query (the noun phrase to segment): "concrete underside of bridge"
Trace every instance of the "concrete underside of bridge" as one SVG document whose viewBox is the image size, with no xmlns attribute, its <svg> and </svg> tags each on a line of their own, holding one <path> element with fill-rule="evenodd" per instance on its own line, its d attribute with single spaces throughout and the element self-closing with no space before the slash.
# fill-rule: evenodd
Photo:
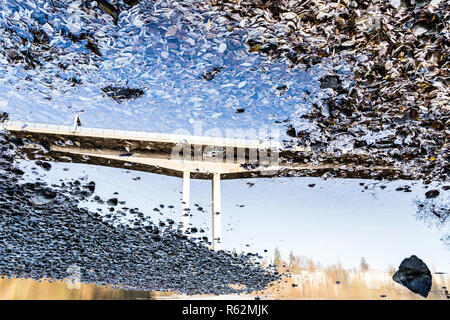
<svg viewBox="0 0 450 320">
<path fill-rule="evenodd" d="M 308 150 L 295 151 L 289 150 L 277 151 L 278 162 L 274 163 L 258 161 L 250 163 L 250 155 L 255 152 L 260 160 L 260 153 L 264 151 L 269 158 L 272 153 L 256 148 L 252 148 L 206 145 L 190 145 L 184 157 L 174 156 L 172 151 L 178 144 L 172 141 L 154 141 L 135 138 L 91 136 L 83 135 L 77 132 L 40 132 L 36 130 L 24 130 L 17 128 L 7 128 L 10 132 L 12 138 L 20 138 L 24 144 L 18 153 L 19 157 L 30 160 L 42 160 L 60 162 L 81 163 L 148 172 L 179 177 L 183 179 L 182 188 L 182 221 L 184 231 L 188 230 L 190 211 L 189 205 L 190 189 L 190 179 L 208 179 L 212 181 L 212 248 L 218 251 L 221 247 L 221 209 L 220 180 L 229 179 L 299 176 L 317 177 L 364 178 L 377 179 L 381 178 L 394 179 L 408 179 L 408 176 L 399 169 L 375 161 L 366 156 L 350 156 L 332 159 L 327 156 L 325 162 L 312 164 L 308 162 Z M 215 156 L 204 155 L 207 150 L 220 150 Z"/>
<path fill-rule="evenodd" d="M 10 132 L 11 137 L 20 138 L 31 143 L 21 150 L 26 151 L 26 157 L 33 159 L 43 156 L 49 161 L 84 163 L 89 164 L 107 166 L 174 176 L 182 178 L 185 170 L 189 170 L 192 179 L 211 179 L 214 173 L 220 173 L 222 179 L 255 178 L 297 176 L 320 177 L 325 176 L 337 178 L 382 179 L 411 179 L 409 173 L 382 161 L 363 154 L 351 154 L 336 156 L 324 154 L 322 163 L 309 163 L 311 150 L 294 151 L 290 150 L 281 150 L 278 154 L 278 161 L 275 165 L 258 161 L 250 164 L 249 155 L 252 151 L 260 154 L 260 150 L 252 150 L 235 147 L 225 147 L 222 154 L 216 157 L 209 157 L 204 154 L 205 149 L 215 147 L 211 145 L 191 145 L 189 158 L 175 158 L 171 155 L 176 143 L 160 141 L 146 141 L 133 138 L 107 138 L 83 136 L 77 133 L 44 133 L 7 128 Z M 196 147 L 201 157 L 196 159 Z M 237 154 L 244 154 L 238 161 Z M 43 148 L 37 147 L 38 142 Z M 216 145 L 216 149 L 223 148 Z"/>
</svg>

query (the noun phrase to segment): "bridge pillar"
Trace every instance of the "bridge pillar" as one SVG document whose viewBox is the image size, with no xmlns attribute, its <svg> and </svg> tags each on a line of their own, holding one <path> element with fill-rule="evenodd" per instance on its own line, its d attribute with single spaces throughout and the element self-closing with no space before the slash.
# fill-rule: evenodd
<svg viewBox="0 0 450 320">
<path fill-rule="evenodd" d="M 212 249 L 217 251 L 221 249 L 221 202 L 220 179 L 220 173 L 214 173 L 212 181 Z"/>
<path fill-rule="evenodd" d="M 81 121 L 79 113 L 78 112 L 75 114 L 74 123 L 72 129 L 73 132 L 76 132 L 79 126 L 81 126 Z"/>
<path fill-rule="evenodd" d="M 184 172 L 183 170 L 182 189 L 182 216 L 181 220 L 183 225 L 182 229 L 183 233 L 185 232 L 188 227 L 190 215 L 190 171 L 185 170 Z"/>
</svg>

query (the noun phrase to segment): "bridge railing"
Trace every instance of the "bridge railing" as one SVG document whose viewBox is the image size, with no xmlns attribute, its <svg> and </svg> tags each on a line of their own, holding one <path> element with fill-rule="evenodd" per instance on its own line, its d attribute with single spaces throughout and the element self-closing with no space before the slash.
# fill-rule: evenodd
<svg viewBox="0 0 450 320">
<path fill-rule="evenodd" d="M 252 148 L 280 148 L 281 144 L 277 141 L 271 140 L 256 140 L 244 139 L 224 138 L 175 134 L 157 133 L 145 131 L 132 131 L 116 129 L 98 128 L 93 128 L 80 126 L 74 131 L 72 126 L 67 125 L 49 124 L 12 120 L 8 120 L 3 125 L 6 129 L 41 130 L 52 132 L 59 132 L 67 134 L 75 134 L 79 133 L 86 134 L 101 135 L 116 138 L 123 137 L 127 137 L 139 139 L 157 140 L 159 141 L 163 140 L 169 142 L 208 145 L 221 144 L 219 145 Z"/>
<path fill-rule="evenodd" d="M 25 129 L 23 130 L 30 129 L 42 129 L 52 131 L 65 131 L 70 132 L 71 130 L 71 126 L 66 125 L 46 124 L 41 123 L 27 122 L 10 120 L 6 122 L 5 121 L 4 125 L 6 128 L 11 127 L 9 128 L 15 127 Z"/>
</svg>

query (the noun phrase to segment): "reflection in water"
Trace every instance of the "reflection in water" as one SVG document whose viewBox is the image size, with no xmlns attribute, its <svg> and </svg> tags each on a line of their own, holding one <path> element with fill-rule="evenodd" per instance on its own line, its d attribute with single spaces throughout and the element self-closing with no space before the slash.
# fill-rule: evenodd
<svg viewBox="0 0 450 320">
<path fill-rule="evenodd" d="M 267 298 L 280 299 L 425 299 L 392 281 L 392 273 L 385 272 L 369 271 L 364 272 L 328 269 L 310 272 L 305 270 L 286 279 L 287 282 L 274 286 L 271 292 L 267 293 Z M 444 287 L 448 288 L 450 283 L 449 279 L 443 275 L 433 275 L 433 285 L 430 293 L 427 299 L 447 299 Z"/>
<path fill-rule="evenodd" d="M 410 192 L 397 192 L 398 187 L 406 182 L 374 182 L 350 179 L 346 180 L 335 179 L 325 180 L 314 178 L 245 179 L 238 181 L 223 181 L 223 217 L 225 249 L 231 251 L 259 252 L 269 263 L 276 262 L 273 255 L 275 247 L 280 247 L 277 265 L 286 265 L 294 275 L 281 284 L 276 284 L 269 290 L 248 296 L 236 296 L 231 298 L 253 298 L 256 294 L 265 299 L 423 299 L 391 280 L 395 269 L 405 257 L 415 254 L 426 262 L 433 274 L 433 285 L 428 299 L 446 299 L 445 290 L 450 287 L 448 275 L 435 272 L 449 272 L 449 252 L 443 248 L 441 239 L 444 223 L 438 229 L 428 228 L 413 215 L 417 209 L 414 199 L 424 199 L 424 190 L 422 184 L 412 184 Z M 180 179 L 152 174 L 101 167 L 54 163 L 51 171 L 46 172 L 24 161 L 21 166 L 25 173 L 24 181 L 36 179 L 36 175 L 50 185 L 75 179 L 83 181 L 96 181 L 96 194 L 103 199 L 116 197 L 126 205 L 139 208 L 154 221 L 170 218 L 176 221 L 180 220 Z M 5 299 L 49 299 L 156 298 L 184 298 L 185 296 L 161 294 L 157 293 L 133 294 L 125 291 L 86 286 L 79 290 L 69 290 L 64 283 L 35 282 L 30 280 L 0 280 L 0 298 Z M 210 235 L 210 181 L 192 181 L 192 224 L 200 230 L 206 230 L 199 235 Z M 101 207 L 90 198 L 79 204 L 107 214 L 108 206 Z M 306 254 L 322 264 L 307 259 L 288 256 L 291 250 L 296 254 Z M 446 194 L 441 188 L 441 195 L 433 203 L 446 199 Z M 362 256 L 368 260 L 359 265 Z M 342 264 L 333 265 L 337 258 Z"/>
<path fill-rule="evenodd" d="M 125 300 L 146 299 L 152 299 L 152 293 L 143 291 L 125 290 L 114 289 L 106 287 L 101 287 L 94 285 L 85 284 L 81 283 L 79 289 L 72 289 L 63 281 L 51 281 L 45 280 L 37 281 L 29 279 L 0 279 L 0 300 L 78 300 L 117 299 Z"/>
<path fill-rule="evenodd" d="M 440 229 L 442 234 L 442 242 L 447 249 L 450 249 L 450 225 L 448 221 L 450 217 L 450 199 L 448 196 L 448 187 L 444 187 L 442 191 L 434 190 L 427 191 L 425 199 L 416 199 L 413 201 L 417 208 L 416 216 L 418 220 L 424 221 L 429 227 L 436 227 Z"/>
<path fill-rule="evenodd" d="M 334 265 L 323 268 L 320 264 L 309 258 L 302 256 L 295 256 L 291 254 L 289 264 L 280 260 L 280 271 L 286 271 L 291 275 L 284 278 L 282 282 L 274 286 L 266 292 L 262 293 L 262 297 L 273 299 L 423 299 L 421 296 L 413 293 L 404 287 L 394 282 L 392 278 L 395 271 L 394 267 L 389 267 L 387 271 L 376 271 L 362 257 L 359 268 L 345 269 L 340 262 Z M 445 274 L 432 274 L 432 287 L 427 299 L 449 299 L 448 290 L 450 283 L 450 277 Z"/>
<path fill-rule="evenodd" d="M 85 109 L 84 120 L 88 126 L 149 130 L 164 132 L 177 128 L 190 129 L 193 122 L 203 121 L 206 129 L 243 129 L 258 128 L 279 122 L 280 126 L 308 111 L 316 98 L 322 95 L 318 80 L 324 71 L 313 68 L 307 72 L 297 69 L 288 70 L 283 62 L 269 63 L 257 54 L 248 54 L 244 42 L 247 32 L 242 28 L 229 28 L 208 8 L 197 10 L 161 1 L 130 10 L 129 19 L 118 24 L 107 23 L 83 10 L 54 10 L 45 14 L 54 27 L 46 28 L 47 41 L 69 57 L 89 54 L 92 43 L 87 47 L 79 41 L 64 39 L 62 30 L 74 28 L 98 35 L 97 55 L 104 54 L 96 68 L 89 68 L 90 72 L 69 68 L 63 72 L 58 57 L 46 62 L 46 68 L 38 72 L 18 69 L 11 73 L 9 65 L 0 66 L 0 76 L 8 80 L 0 88 L 0 94 L 9 98 L 1 101 L 3 110 L 11 113 L 14 119 L 24 118 L 41 122 L 66 123 L 72 119 L 73 107 Z M 393 190 L 370 197 L 359 192 L 364 182 L 336 180 L 328 183 L 312 179 L 286 179 L 275 182 L 261 179 L 257 182 L 247 182 L 253 185 L 251 194 L 245 182 L 230 181 L 223 184 L 224 199 L 228 199 L 223 208 L 225 231 L 223 241 L 227 250 L 270 252 L 277 244 L 281 250 L 275 263 L 280 264 L 288 250 L 305 253 L 325 261 L 328 267 L 297 267 L 292 277 L 261 295 L 278 298 L 376 298 L 384 295 L 388 298 L 419 298 L 393 282 L 390 273 L 371 270 L 366 262 L 363 272 L 347 271 L 348 266 L 364 255 L 379 266 L 399 262 L 406 256 L 416 254 L 438 269 L 448 271 L 448 252 L 442 252 L 439 240 L 432 232 L 417 225 L 411 215 L 410 198 L 396 194 Z M 63 171 L 66 165 L 75 171 L 75 178 L 85 174 L 96 181 L 98 192 L 105 200 L 117 193 L 124 204 L 138 206 L 153 219 L 179 221 L 179 182 L 149 174 L 127 178 L 124 171 L 59 164 L 42 179 L 46 181 L 69 177 Z M 0 280 L 1 298 L 21 299 L 60 298 L 66 299 L 139 298 L 141 293 L 82 285 L 82 289 L 70 290 L 61 282 L 50 283 L 27 280 Z M 21 7 L 12 2 L 4 2 L 3 9 L 12 33 L 31 38 L 31 26 L 43 19 L 44 6 L 48 0 L 32 7 L 22 4 L 32 15 L 11 14 Z M 193 183 L 196 193 L 193 197 L 192 223 L 202 238 L 210 232 L 210 184 Z M 135 101 L 124 102 L 119 106 L 114 100 L 103 96 L 101 91 L 125 83 L 138 87 L 142 97 Z M 418 216 L 435 217 L 441 226 L 448 215 L 448 203 L 442 208 L 429 201 L 419 205 Z M 442 297 L 438 291 L 447 286 L 441 275 L 436 275 L 430 299 Z M 107 207 L 100 208 L 88 199 L 85 205 L 100 210 L 105 217 L 111 216 Z M 347 267 L 329 265 L 336 256 L 340 256 Z M 60 17 L 76 17 L 79 21 L 66 25 Z M 48 199 L 36 197 L 31 200 L 37 205 L 45 203 Z M 444 233 L 443 242 L 448 246 L 448 233 Z M 339 73 L 348 73 L 348 68 L 339 68 Z M 151 20 L 140 20 L 150 12 Z M 150 292 L 141 297 L 151 298 Z M 32 168 L 27 174 L 35 174 Z"/>
<path fill-rule="evenodd" d="M 9 98 L 0 100 L 2 111 L 9 112 L 15 120 L 26 119 L 30 121 L 71 124 L 74 109 L 84 109 L 83 120 L 87 126 L 156 131 L 166 133 L 179 128 L 190 130 L 192 120 L 203 121 L 206 129 L 218 128 L 222 130 L 232 128 L 257 130 L 266 125 L 273 125 L 274 121 L 298 117 L 310 108 L 311 100 L 321 92 L 317 79 L 326 72 L 313 67 L 307 72 L 298 68 L 288 69 L 286 61 L 270 62 L 259 54 L 247 52 L 245 29 L 237 28 L 230 31 L 217 12 L 211 11 L 205 1 L 194 1 L 195 5 L 185 1 L 142 1 L 116 25 L 101 15 L 97 17 L 83 9 L 78 1 L 69 10 L 66 3 L 45 0 L 37 2 L 31 6 L 25 2 L 2 1 L 0 23 L 7 24 L 8 28 L 0 39 L 8 36 L 13 40 L 7 42 L 12 44 L 19 33 L 24 38 L 34 38 L 31 30 L 40 25 L 39 19 L 44 15 L 53 28 L 45 35 L 57 52 L 38 72 L 16 67 L 13 72 L 9 64 L 0 63 L 0 78 L 5 79 L 0 87 L 0 96 Z M 104 94 L 105 89 L 125 85 L 144 91 L 140 98 L 118 103 Z M 76 25 L 77 33 L 99 35 L 97 46 L 102 54 L 100 58 L 88 51 L 82 41 L 74 41 L 64 35 Z M 340 75 L 348 73 L 348 68 L 343 67 L 338 70 Z M 281 93 L 277 87 L 284 84 L 287 88 Z M 236 114 L 238 108 L 245 109 L 244 113 Z M 40 46 L 34 46 L 33 50 L 39 50 Z M 48 54 L 36 51 L 37 55 Z M 50 88 L 47 79 L 52 79 Z M 142 21 L 137 24 L 130 21 Z"/>
<path fill-rule="evenodd" d="M 287 274 L 280 283 L 275 283 L 267 290 L 250 294 L 217 296 L 209 295 L 193 296 L 181 295 L 171 292 L 151 292 L 115 289 L 106 287 L 84 284 L 78 289 L 72 289 L 63 281 L 51 281 L 46 280 L 38 281 L 27 279 L 0 279 L 0 299 L 46 299 L 76 300 L 125 299 L 130 300 L 141 299 L 162 300 L 171 299 L 254 299 L 258 297 L 262 299 L 396 299 L 425 299 L 393 281 L 392 276 L 395 270 L 392 266 L 388 271 L 376 271 L 362 258 L 361 265 L 350 270 L 346 269 L 339 263 L 326 267 L 321 267 L 321 264 L 307 257 L 291 255 L 288 263 L 282 260 L 276 261 L 279 265 L 279 271 Z M 450 285 L 450 277 L 446 274 L 439 274 L 433 273 L 433 282 L 431 290 L 427 299 L 450 299 L 448 292 Z"/>
<path fill-rule="evenodd" d="M 326 267 L 321 267 L 321 264 L 307 257 L 291 255 L 289 264 L 281 260 L 275 262 L 279 263 L 279 271 L 287 274 L 282 281 L 261 292 L 256 292 L 251 295 L 229 296 L 215 297 L 229 299 L 254 299 L 258 297 L 262 299 L 288 299 L 292 300 L 303 299 L 324 299 L 339 300 L 366 299 L 370 300 L 379 299 L 387 299 L 396 300 L 415 299 L 420 300 L 425 298 L 413 293 L 404 287 L 396 283 L 392 279 L 395 269 L 391 266 L 388 271 L 376 271 L 362 258 L 360 267 L 351 269 L 344 269 L 341 263 Z M 450 299 L 448 292 L 450 285 L 450 277 L 446 274 L 433 274 L 433 284 L 427 299 L 436 300 L 446 300 Z M 197 296 L 191 297 L 184 295 L 161 296 L 155 295 L 154 299 L 187 299 L 191 298 L 198 299 L 207 299 L 216 298 L 213 296 Z M 277 250 L 273 260 L 277 260 L 278 256 Z"/>
</svg>

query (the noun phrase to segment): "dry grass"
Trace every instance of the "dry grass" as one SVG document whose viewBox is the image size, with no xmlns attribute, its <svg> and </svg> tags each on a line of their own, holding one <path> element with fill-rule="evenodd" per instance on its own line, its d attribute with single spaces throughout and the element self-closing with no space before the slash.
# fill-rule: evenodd
<svg viewBox="0 0 450 320">
<path fill-rule="evenodd" d="M 137 291 L 130 291 L 114 289 L 107 287 L 102 287 L 86 284 L 81 284 L 79 289 L 70 289 L 64 281 L 51 281 L 45 280 L 37 281 L 29 279 L 0 279 L 0 300 L 89 300 L 112 299 L 151 299 L 153 295 L 149 292 Z"/>
<path fill-rule="evenodd" d="M 420 296 L 411 292 L 406 288 L 396 283 L 392 280 L 392 276 L 395 270 L 391 266 L 387 272 L 373 271 L 369 265 L 365 265 L 361 268 L 350 270 L 344 269 L 340 263 L 324 268 L 318 263 L 309 258 L 301 256 L 291 257 L 291 263 L 282 263 L 278 268 L 280 272 L 288 273 L 290 275 L 284 277 L 282 283 L 277 283 L 267 290 L 259 293 L 263 297 L 271 299 L 344 299 L 348 300 L 361 299 L 425 299 Z M 433 282 L 431 290 L 427 299 L 447 299 L 444 287 L 450 288 L 450 276 L 443 274 L 433 274 Z"/>
<path fill-rule="evenodd" d="M 344 299 L 348 300 L 359 299 L 424 299 L 391 280 L 395 270 L 391 267 L 386 273 L 372 270 L 368 264 L 352 270 L 344 269 L 340 263 L 326 268 L 309 258 L 301 256 L 291 256 L 290 263 L 281 262 L 278 271 L 288 274 L 281 283 L 275 283 L 263 292 L 257 292 L 251 295 L 242 295 L 217 297 L 209 295 L 195 296 L 179 295 L 173 292 L 155 292 L 129 291 L 86 284 L 81 284 L 80 289 L 69 289 L 65 281 L 51 281 L 45 280 L 37 281 L 26 279 L 0 279 L 0 300 L 6 299 L 61 300 L 129 299 L 210 299 L 214 298 L 241 299 L 254 299 L 255 295 L 267 299 Z M 450 276 L 443 274 L 433 274 L 433 286 L 427 299 L 447 299 L 443 287 L 450 288 Z M 239 284 L 230 286 L 237 289 L 243 289 Z"/>
</svg>

